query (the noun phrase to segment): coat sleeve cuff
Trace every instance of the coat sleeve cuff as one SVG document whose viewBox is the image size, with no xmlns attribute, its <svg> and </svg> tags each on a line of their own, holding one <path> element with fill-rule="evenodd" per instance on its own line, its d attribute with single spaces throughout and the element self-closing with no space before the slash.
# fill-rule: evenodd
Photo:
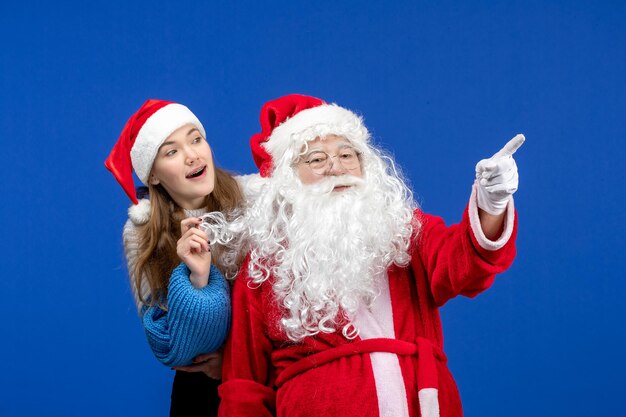
<svg viewBox="0 0 626 417">
<path fill-rule="evenodd" d="M 512 195 L 507 205 L 504 221 L 504 229 L 500 237 L 496 240 L 491 240 L 486 237 L 482 229 L 478 213 L 477 198 L 477 186 L 475 183 L 472 188 L 472 192 L 470 198 L 468 208 L 469 219 L 473 235 L 480 247 L 486 250 L 493 251 L 500 249 L 507 244 L 513 234 L 515 219 L 515 214 L 514 201 Z"/>
</svg>

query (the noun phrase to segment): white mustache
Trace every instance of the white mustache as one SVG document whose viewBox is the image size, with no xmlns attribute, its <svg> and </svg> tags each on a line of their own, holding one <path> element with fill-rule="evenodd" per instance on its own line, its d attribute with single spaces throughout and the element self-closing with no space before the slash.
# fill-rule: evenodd
<svg viewBox="0 0 626 417">
<path fill-rule="evenodd" d="M 310 185 L 304 186 L 304 189 L 312 194 L 326 194 L 330 193 L 337 187 L 357 187 L 362 186 L 366 183 L 362 178 L 350 175 L 343 175 L 341 176 L 330 176 L 317 183 Z"/>
</svg>

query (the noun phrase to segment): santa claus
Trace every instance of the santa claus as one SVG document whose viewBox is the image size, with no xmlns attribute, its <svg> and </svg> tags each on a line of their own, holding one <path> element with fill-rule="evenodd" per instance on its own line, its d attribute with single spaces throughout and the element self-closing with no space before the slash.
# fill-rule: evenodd
<svg viewBox="0 0 626 417">
<path fill-rule="evenodd" d="M 233 288 L 231 333 L 225 349 L 220 416 L 370 416 L 403 417 L 462 416 L 462 409 L 456 385 L 447 367 L 438 308 L 458 294 L 472 297 L 491 286 L 495 275 L 509 267 L 515 255 L 516 218 L 512 196 L 518 185 L 517 169 L 512 155 L 525 139 L 519 134 L 494 156 L 478 163 L 470 200 L 459 225 L 446 226 L 441 219 L 421 212 L 391 158 L 370 144 L 370 136 L 360 117 L 345 108 L 304 95 L 288 95 L 266 103 L 261 112 L 262 131 L 251 138 L 252 151 L 262 178 L 248 187 L 256 187 L 255 199 L 246 216 L 250 252 Z"/>
</svg>

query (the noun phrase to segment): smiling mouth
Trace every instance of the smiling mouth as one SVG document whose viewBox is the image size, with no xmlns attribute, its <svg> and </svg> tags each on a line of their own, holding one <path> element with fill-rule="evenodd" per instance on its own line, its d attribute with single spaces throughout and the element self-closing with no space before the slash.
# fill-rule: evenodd
<svg viewBox="0 0 626 417">
<path fill-rule="evenodd" d="M 333 192 L 343 191 L 347 189 L 351 188 L 351 185 L 338 185 L 333 188 Z"/>
<path fill-rule="evenodd" d="M 206 165 L 204 166 L 198 168 L 198 169 L 187 175 L 186 174 L 186 178 L 196 178 L 202 175 L 206 170 Z"/>
</svg>

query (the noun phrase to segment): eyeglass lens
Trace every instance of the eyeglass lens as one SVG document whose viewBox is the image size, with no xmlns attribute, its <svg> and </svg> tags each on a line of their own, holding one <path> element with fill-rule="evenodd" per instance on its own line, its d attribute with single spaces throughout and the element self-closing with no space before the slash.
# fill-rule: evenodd
<svg viewBox="0 0 626 417">
<path fill-rule="evenodd" d="M 333 158 L 336 158 L 343 168 L 347 170 L 352 170 L 358 167 L 360 163 L 357 152 L 353 149 L 348 148 L 341 150 L 339 154 L 331 156 L 324 152 L 320 151 L 311 153 L 305 162 L 315 173 L 322 173 L 329 169 Z"/>
</svg>

